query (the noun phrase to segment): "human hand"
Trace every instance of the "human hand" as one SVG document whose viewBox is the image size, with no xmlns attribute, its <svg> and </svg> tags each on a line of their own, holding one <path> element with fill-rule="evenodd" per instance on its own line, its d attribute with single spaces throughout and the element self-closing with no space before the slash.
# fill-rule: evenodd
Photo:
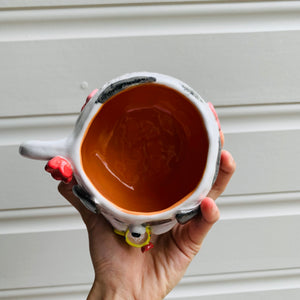
<svg viewBox="0 0 300 300">
<path fill-rule="evenodd" d="M 86 225 L 89 237 L 90 252 L 95 274 L 94 284 L 88 296 L 88 300 L 109 299 L 152 299 L 162 299 L 175 287 L 182 277 L 191 261 L 200 249 L 205 237 L 213 225 L 219 218 L 219 211 L 214 201 L 218 198 L 225 189 L 235 169 L 235 163 L 230 153 L 224 150 L 221 154 L 220 170 L 217 178 L 207 198 L 203 199 L 201 203 L 201 213 L 185 225 L 176 225 L 170 232 L 151 238 L 156 247 L 144 254 L 139 249 L 132 247 L 125 243 L 123 238 L 113 233 L 113 229 L 103 216 L 94 214 L 86 209 L 79 200 L 72 192 L 72 188 L 75 183 L 74 179 L 69 185 L 62 182 L 59 186 L 60 193 L 77 209 Z M 223 144 L 223 134 L 221 134 Z"/>
</svg>

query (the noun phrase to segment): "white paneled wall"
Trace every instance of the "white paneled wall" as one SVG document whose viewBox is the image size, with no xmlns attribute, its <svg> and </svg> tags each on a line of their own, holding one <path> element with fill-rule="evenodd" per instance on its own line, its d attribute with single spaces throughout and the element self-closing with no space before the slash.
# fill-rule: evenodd
<svg viewBox="0 0 300 300">
<path fill-rule="evenodd" d="M 237 172 L 225 193 L 218 201 L 222 216 L 206 240 L 202 250 L 190 266 L 182 281 L 166 298 L 175 299 L 235 300 L 240 299 L 300 299 L 300 291 L 300 55 L 300 1 L 217 1 L 79 0 L 0 1 L 0 157 L 2 171 L 0 175 L 0 299 L 85 299 L 93 279 L 92 266 L 89 258 L 86 232 L 77 213 L 56 191 L 57 184 L 43 170 L 44 163 L 24 159 L 18 155 L 18 145 L 23 141 L 31 139 L 54 139 L 66 136 L 72 128 L 84 100 L 91 90 L 101 86 L 108 80 L 127 72 L 144 70 L 165 73 L 179 78 L 188 83 L 217 108 L 226 137 L 225 148 L 232 152 L 237 163 Z"/>
</svg>

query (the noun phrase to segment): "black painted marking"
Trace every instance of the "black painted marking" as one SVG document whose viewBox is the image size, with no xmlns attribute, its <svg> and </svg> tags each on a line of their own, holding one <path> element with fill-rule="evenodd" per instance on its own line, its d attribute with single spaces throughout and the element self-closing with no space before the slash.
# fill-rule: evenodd
<svg viewBox="0 0 300 300">
<path fill-rule="evenodd" d="M 121 80 L 111 84 L 99 95 L 95 103 L 103 103 L 107 101 L 110 98 L 121 91 L 131 86 L 137 85 L 140 84 L 156 82 L 156 78 L 152 77 L 142 76 L 138 76 L 136 77 L 132 77 L 128 79 Z"/>
<path fill-rule="evenodd" d="M 95 203 L 92 199 L 89 193 L 84 190 L 81 186 L 77 185 L 75 185 L 72 190 L 75 196 L 78 197 L 85 207 L 91 211 L 91 212 L 96 213 L 98 212 L 98 210 Z"/>
<path fill-rule="evenodd" d="M 137 238 L 138 238 L 142 235 L 139 233 L 133 232 L 131 233 L 132 237 Z"/>
<path fill-rule="evenodd" d="M 176 215 L 176 220 L 177 218 L 178 223 L 182 224 L 182 225 L 187 223 L 188 222 L 197 215 L 199 214 L 200 210 L 200 206 L 196 207 L 198 208 L 192 210 L 188 212 L 182 213 L 180 213 Z"/>
<path fill-rule="evenodd" d="M 188 86 L 184 84 L 182 84 L 183 89 L 190 94 L 195 98 L 201 102 L 204 103 L 206 103 L 206 101 L 200 97 L 200 95 L 191 88 Z"/>
</svg>

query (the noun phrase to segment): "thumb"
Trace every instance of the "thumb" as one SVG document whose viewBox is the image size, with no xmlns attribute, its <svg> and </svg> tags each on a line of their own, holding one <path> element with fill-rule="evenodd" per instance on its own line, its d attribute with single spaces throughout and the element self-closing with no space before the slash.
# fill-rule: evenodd
<svg viewBox="0 0 300 300">
<path fill-rule="evenodd" d="M 200 206 L 201 208 L 201 213 L 187 224 L 179 231 L 176 233 L 180 234 L 180 237 L 175 237 L 180 245 L 178 245 L 182 252 L 191 259 L 197 254 L 201 247 L 204 239 L 212 227 L 218 220 L 220 216 L 219 210 L 216 204 L 212 199 L 207 197 L 208 198 L 203 199 Z"/>
</svg>

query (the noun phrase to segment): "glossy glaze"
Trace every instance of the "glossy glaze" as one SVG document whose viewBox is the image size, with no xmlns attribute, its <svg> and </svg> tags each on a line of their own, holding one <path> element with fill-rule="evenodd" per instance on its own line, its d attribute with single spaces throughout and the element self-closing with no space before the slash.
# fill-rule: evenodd
<svg viewBox="0 0 300 300">
<path fill-rule="evenodd" d="M 109 99 L 99 110 L 90 124 L 81 146 L 81 162 L 83 169 L 96 189 L 106 198 L 121 209 L 129 212 L 142 213 L 152 213 L 167 209 L 182 202 L 186 196 L 193 192 L 201 179 L 205 168 L 208 150 L 208 138 L 202 117 L 196 108 L 186 97 L 174 90 L 165 86 L 153 83 L 148 83 L 129 88 Z"/>
</svg>

